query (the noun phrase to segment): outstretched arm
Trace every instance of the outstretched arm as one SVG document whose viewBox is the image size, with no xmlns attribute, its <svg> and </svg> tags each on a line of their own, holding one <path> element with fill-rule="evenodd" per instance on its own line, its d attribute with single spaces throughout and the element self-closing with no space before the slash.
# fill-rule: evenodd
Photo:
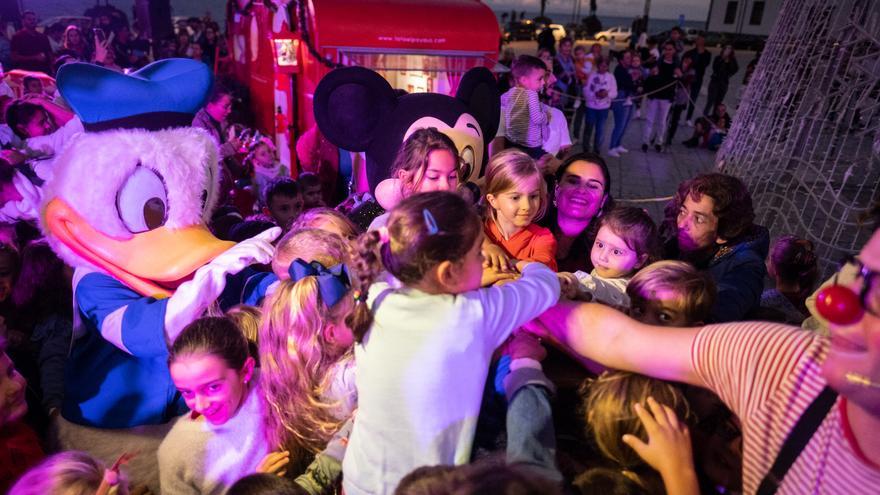
<svg viewBox="0 0 880 495">
<path fill-rule="evenodd" d="M 662 379 L 704 386 L 694 369 L 691 357 L 692 345 L 699 328 L 670 328 L 645 325 L 612 308 L 596 303 L 583 303 L 563 302 L 549 309 L 527 327 L 532 331 L 545 335 L 579 355 L 611 368 L 639 373 Z"/>
</svg>

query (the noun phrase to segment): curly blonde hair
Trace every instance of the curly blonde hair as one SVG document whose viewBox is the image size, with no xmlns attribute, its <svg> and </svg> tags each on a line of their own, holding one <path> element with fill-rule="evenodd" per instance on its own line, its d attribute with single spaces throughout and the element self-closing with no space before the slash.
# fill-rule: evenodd
<svg viewBox="0 0 880 495">
<path fill-rule="evenodd" d="M 274 448 L 283 448 L 290 451 L 292 465 L 301 467 L 299 473 L 309 462 L 313 455 L 321 451 L 346 418 L 337 416 L 341 404 L 327 397 L 336 375 L 334 368 L 352 358 L 352 349 L 343 347 L 328 339 L 324 329 L 330 324 L 341 325 L 354 305 L 352 297 L 344 297 L 329 309 L 321 298 L 316 276 L 307 276 L 295 282 L 291 280 L 281 281 L 275 292 L 267 297 L 263 304 L 263 317 L 259 332 L 259 351 L 261 367 L 261 386 L 267 411 L 264 420 L 267 441 Z"/>
</svg>

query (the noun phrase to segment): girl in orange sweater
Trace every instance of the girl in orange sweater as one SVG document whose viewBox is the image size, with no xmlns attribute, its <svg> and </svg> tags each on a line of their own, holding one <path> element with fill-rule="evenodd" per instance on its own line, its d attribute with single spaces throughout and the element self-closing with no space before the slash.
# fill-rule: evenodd
<svg viewBox="0 0 880 495">
<path fill-rule="evenodd" d="M 533 159 L 523 152 L 513 149 L 508 149 L 494 156 L 490 161 L 486 174 L 486 201 L 489 207 L 484 227 L 487 242 L 484 246 L 484 251 L 492 251 L 489 241 L 499 248 L 508 259 L 535 261 L 543 263 L 555 271 L 558 267 L 555 260 L 556 248 L 556 241 L 550 230 L 533 223 L 543 215 L 547 207 L 547 188 L 541 173 Z M 488 256 L 488 262 L 493 265 L 499 257 Z"/>
</svg>

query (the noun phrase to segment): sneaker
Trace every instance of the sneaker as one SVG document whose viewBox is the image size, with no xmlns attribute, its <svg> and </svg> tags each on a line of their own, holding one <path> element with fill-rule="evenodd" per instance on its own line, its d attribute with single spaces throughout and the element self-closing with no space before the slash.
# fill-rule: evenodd
<svg viewBox="0 0 880 495">
<path fill-rule="evenodd" d="M 630 151 L 622 146 L 618 146 L 616 149 L 618 153 L 627 153 Z"/>
<path fill-rule="evenodd" d="M 659 153 L 661 153 L 663 152 L 663 148 L 660 144 L 656 144 L 654 147 L 655 151 Z"/>
<path fill-rule="evenodd" d="M 608 156 L 618 158 L 616 157 L 620 157 L 619 150 L 618 152 L 617 148 L 616 148 L 609 150 L 607 153 Z"/>
<path fill-rule="evenodd" d="M 643 144 L 641 147 L 641 149 L 643 152 L 647 152 L 648 150 L 648 146 L 647 144 Z"/>
</svg>

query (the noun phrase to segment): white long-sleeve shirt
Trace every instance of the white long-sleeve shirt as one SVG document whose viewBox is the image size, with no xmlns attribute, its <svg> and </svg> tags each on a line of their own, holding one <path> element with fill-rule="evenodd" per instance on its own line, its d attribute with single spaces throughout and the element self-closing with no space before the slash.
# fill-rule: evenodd
<svg viewBox="0 0 880 495">
<path fill-rule="evenodd" d="M 617 306 L 628 307 L 630 303 L 629 297 L 626 293 L 626 288 L 631 278 L 629 277 L 613 278 L 604 278 L 599 276 L 595 269 L 590 273 L 579 271 L 573 273 L 579 282 L 581 291 L 591 293 L 594 300 Z"/>
<path fill-rule="evenodd" d="M 611 102 L 617 95 L 617 86 L 615 78 L 611 73 L 606 71 L 605 73 L 594 72 L 589 77 L 583 90 L 586 101 L 587 108 L 601 110 L 610 108 Z M 599 97 L 598 93 L 604 89 L 607 93 L 605 97 Z"/>
<path fill-rule="evenodd" d="M 401 478 L 419 466 L 463 464 L 470 460 L 472 444 L 488 369 L 493 351 L 518 327 L 537 316 L 559 300 L 559 283 L 555 274 L 540 262 L 526 265 L 521 279 L 501 286 L 477 290 L 457 295 L 432 295 L 410 288 L 393 289 L 383 281 L 370 287 L 369 303 L 374 313 L 374 321 L 363 342 L 354 346 L 357 369 L 358 411 L 343 463 L 343 486 L 348 495 L 393 493 Z"/>
</svg>

